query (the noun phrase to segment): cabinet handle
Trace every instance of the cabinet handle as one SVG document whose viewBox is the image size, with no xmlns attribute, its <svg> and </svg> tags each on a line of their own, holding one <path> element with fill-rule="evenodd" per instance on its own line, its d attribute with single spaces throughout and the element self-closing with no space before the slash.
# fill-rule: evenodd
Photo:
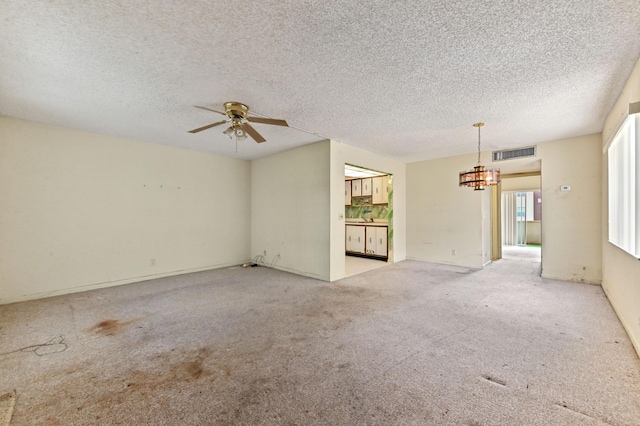
<svg viewBox="0 0 640 426">
<path fill-rule="evenodd" d="M 348 239 L 348 241 L 351 241 L 351 236 L 349 236 Z"/>
<path fill-rule="evenodd" d="M 382 238 L 380 238 L 380 244 L 382 244 Z"/>
</svg>

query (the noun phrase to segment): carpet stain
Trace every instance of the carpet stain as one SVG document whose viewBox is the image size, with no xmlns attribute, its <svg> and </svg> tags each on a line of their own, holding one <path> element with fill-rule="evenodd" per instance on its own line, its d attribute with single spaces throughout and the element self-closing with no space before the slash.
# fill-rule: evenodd
<svg viewBox="0 0 640 426">
<path fill-rule="evenodd" d="M 362 287 L 348 286 L 336 284 L 332 286 L 334 291 L 340 294 L 346 294 L 350 295 L 359 296 L 364 294 L 368 292 L 368 290 L 367 289 Z"/>
<path fill-rule="evenodd" d="M 202 367 L 202 362 L 197 360 L 186 364 L 185 367 L 186 370 L 193 379 L 197 379 L 201 377 L 204 372 L 204 370 Z"/>
<path fill-rule="evenodd" d="M 91 332 L 99 335 L 110 336 L 116 335 L 120 333 L 130 325 L 139 319 L 135 319 L 128 321 L 122 321 L 115 319 L 108 319 L 102 321 L 91 327 L 86 331 Z"/>
<path fill-rule="evenodd" d="M 209 354 L 209 350 L 205 348 L 201 348 L 198 352 L 196 359 L 192 361 L 186 362 L 182 366 L 184 369 L 192 379 L 199 379 L 201 376 L 210 374 L 204 369 L 203 363 Z"/>
</svg>

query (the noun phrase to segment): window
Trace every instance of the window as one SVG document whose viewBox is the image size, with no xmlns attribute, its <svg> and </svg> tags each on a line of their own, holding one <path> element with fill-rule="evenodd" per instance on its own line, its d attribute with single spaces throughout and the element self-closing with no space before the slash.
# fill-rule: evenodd
<svg viewBox="0 0 640 426">
<path fill-rule="evenodd" d="M 640 259 L 640 114 L 631 114 L 626 119 L 613 139 L 608 149 L 608 184 L 609 234 L 608 241 Z"/>
</svg>

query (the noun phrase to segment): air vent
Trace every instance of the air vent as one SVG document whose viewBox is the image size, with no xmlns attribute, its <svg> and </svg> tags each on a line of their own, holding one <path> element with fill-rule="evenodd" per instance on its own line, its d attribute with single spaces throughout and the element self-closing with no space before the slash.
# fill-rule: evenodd
<svg viewBox="0 0 640 426">
<path fill-rule="evenodd" d="M 492 152 L 493 160 L 494 162 L 526 157 L 536 157 L 536 146 L 507 150 L 497 151 Z"/>
</svg>

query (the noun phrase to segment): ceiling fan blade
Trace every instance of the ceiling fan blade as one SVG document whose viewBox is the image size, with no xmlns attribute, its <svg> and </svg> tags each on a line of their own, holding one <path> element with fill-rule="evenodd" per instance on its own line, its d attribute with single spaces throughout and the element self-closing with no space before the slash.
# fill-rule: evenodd
<svg viewBox="0 0 640 426">
<path fill-rule="evenodd" d="M 243 124 L 240 124 L 241 128 L 253 138 L 257 143 L 261 143 L 266 141 L 250 124 L 246 123 L 242 123 Z"/>
<path fill-rule="evenodd" d="M 266 124 L 284 126 L 288 127 L 288 123 L 284 120 L 274 119 L 255 117 L 246 117 L 247 120 L 251 122 Z"/>
<path fill-rule="evenodd" d="M 214 127 L 226 122 L 226 120 L 221 120 L 223 121 L 216 122 L 199 128 L 188 131 L 190 133 L 197 133 L 204 130 Z"/>
<path fill-rule="evenodd" d="M 226 113 L 222 112 L 206 107 L 194 105 L 194 107 L 201 109 L 218 113 L 222 115 L 227 115 Z"/>
</svg>

